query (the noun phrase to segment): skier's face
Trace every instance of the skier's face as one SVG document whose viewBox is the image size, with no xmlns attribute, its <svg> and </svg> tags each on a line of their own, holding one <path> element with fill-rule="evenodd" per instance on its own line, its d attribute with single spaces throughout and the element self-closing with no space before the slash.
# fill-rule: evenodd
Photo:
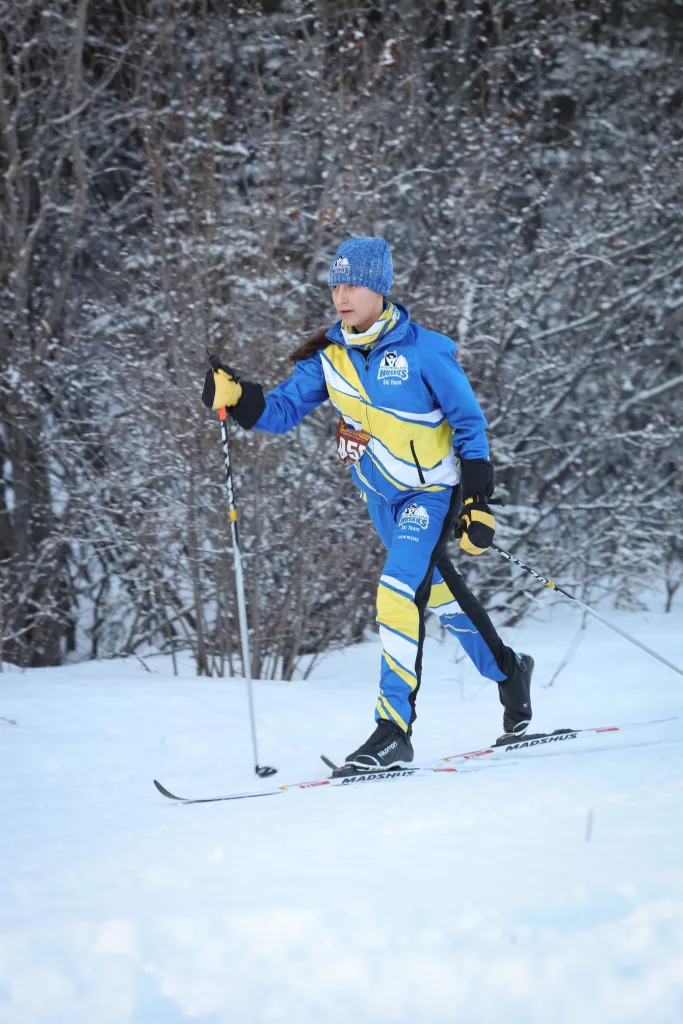
<svg viewBox="0 0 683 1024">
<path fill-rule="evenodd" d="M 361 286 L 341 284 L 331 288 L 332 298 L 337 312 L 348 326 L 356 328 L 361 333 L 371 327 L 381 314 L 383 309 L 383 298 L 381 294 Z"/>
</svg>

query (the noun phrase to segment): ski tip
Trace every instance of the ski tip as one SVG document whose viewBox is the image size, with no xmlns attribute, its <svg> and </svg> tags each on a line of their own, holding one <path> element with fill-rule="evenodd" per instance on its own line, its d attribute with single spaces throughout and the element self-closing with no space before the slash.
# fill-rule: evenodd
<svg viewBox="0 0 683 1024">
<path fill-rule="evenodd" d="M 174 800 L 178 800 L 182 802 L 183 798 L 179 797 L 172 793 L 163 786 L 158 780 L 154 779 L 153 783 L 159 793 L 168 798 Z"/>
</svg>

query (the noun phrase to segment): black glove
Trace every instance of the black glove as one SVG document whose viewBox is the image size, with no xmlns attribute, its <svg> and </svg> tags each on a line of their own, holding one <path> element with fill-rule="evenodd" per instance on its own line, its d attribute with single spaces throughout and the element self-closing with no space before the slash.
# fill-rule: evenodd
<svg viewBox="0 0 683 1024">
<path fill-rule="evenodd" d="M 201 399 L 208 408 L 218 409 L 226 406 L 230 415 L 239 425 L 246 429 L 252 428 L 265 410 L 265 400 L 261 385 L 243 380 L 228 366 L 222 363 L 219 356 L 213 354 L 209 359 L 211 367 L 207 372 Z"/>
<path fill-rule="evenodd" d="M 244 393 L 238 377 L 230 368 L 222 367 L 218 369 L 208 369 L 202 393 L 202 400 L 206 407 L 216 410 L 224 408 L 231 408 L 237 405 Z"/>
<path fill-rule="evenodd" d="M 487 499 L 493 495 L 494 487 L 494 474 L 492 465 L 488 460 L 476 459 L 472 460 L 461 460 L 463 506 L 456 527 L 456 535 L 460 537 L 460 548 L 468 554 L 479 555 L 485 552 L 491 545 L 495 532 L 495 519 L 487 503 Z"/>
</svg>

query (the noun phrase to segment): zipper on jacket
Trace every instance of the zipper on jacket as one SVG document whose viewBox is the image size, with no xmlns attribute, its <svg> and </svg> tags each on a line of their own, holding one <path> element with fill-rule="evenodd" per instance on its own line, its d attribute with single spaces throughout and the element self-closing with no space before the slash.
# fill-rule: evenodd
<svg viewBox="0 0 683 1024">
<path fill-rule="evenodd" d="M 424 485 L 426 481 L 421 467 L 417 457 L 415 448 L 413 440 L 411 438 L 410 443 L 410 447 L 412 454 L 417 470 L 420 482 Z"/>
<path fill-rule="evenodd" d="M 372 348 L 367 351 L 359 353 L 363 356 L 365 364 L 364 386 L 366 394 L 369 394 L 368 388 L 369 386 L 369 364 Z M 386 500 L 382 494 L 374 486 L 374 465 L 370 457 L 369 474 L 370 480 L 368 481 L 375 492 L 379 494 L 382 499 Z M 368 431 L 372 438 L 372 428 L 370 423 L 369 410 L 369 405 L 366 412 Z"/>
</svg>

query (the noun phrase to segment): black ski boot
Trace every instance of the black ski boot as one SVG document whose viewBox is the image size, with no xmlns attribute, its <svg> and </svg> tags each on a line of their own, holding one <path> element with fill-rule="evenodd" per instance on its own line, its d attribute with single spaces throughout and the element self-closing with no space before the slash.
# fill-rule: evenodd
<svg viewBox="0 0 683 1024">
<path fill-rule="evenodd" d="M 413 761 L 414 753 L 410 739 L 399 726 L 392 722 L 383 719 L 378 721 L 376 729 L 367 741 L 354 752 L 346 757 L 344 766 L 351 766 L 360 771 L 380 771 L 396 768 L 406 767 Z"/>
<path fill-rule="evenodd" d="M 503 718 L 504 734 L 518 736 L 524 735 L 532 717 L 532 711 L 530 697 L 530 686 L 534 663 L 533 658 L 527 654 L 515 655 L 516 666 L 511 675 L 505 681 L 498 683 L 500 700 L 505 709 Z"/>
</svg>

